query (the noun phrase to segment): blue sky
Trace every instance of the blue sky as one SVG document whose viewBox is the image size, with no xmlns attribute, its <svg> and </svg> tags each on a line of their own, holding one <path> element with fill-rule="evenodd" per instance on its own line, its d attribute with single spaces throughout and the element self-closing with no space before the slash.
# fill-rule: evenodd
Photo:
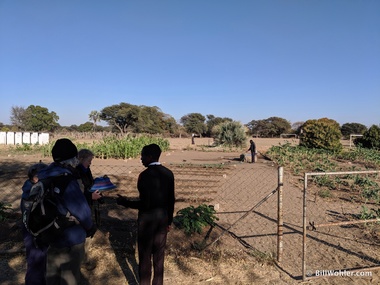
<svg viewBox="0 0 380 285">
<path fill-rule="evenodd" d="M 193 112 L 231 118 L 244 124 L 274 116 L 285 118 L 292 123 L 327 117 L 341 124 L 355 122 L 369 126 L 380 123 L 380 0 L 296 0 L 228 0 L 184 0 L 148 1 L 112 0 L 42 1 L 0 0 L 0 122 L 8 124 L 12 106 L 39 105 L 57 113 L 61 125 L 81 124 L 86 122 L 91 111 L 123 102 L 139 105 L 156 106 L 176 119 Z"/>
</svg>

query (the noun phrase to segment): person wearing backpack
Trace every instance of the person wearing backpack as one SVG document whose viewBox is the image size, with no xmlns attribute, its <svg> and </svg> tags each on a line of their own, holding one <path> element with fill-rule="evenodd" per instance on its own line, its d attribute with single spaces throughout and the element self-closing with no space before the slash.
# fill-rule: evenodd
<svg viewBox="0 0 380 285">
<path fill-rule="evenodd" d="M 47 252 L 47 272 L 46 270 L 47 285 L 65 284 L 66 285 L 75 285 L 79 284 L 81 275 L 80 270 L 84 255 L 84 243 L 87 237 L 93 237 L 96 231 L 96 226 L 93 222 L 91 216 L 91 210 L 82 192 L 77 180 L 75 168 L 79 162 L 77 157 L 78 153 L 76 146 L 69 139 L 63 138 L 56 141 L 52 149 L 52 154 L 54 162 L 44 169 L 39 172 L 39 178 L 40 180 L 63 176 L 70 180 L 65 182 L 66 187 L 54 188 L 54 192 L 58 192 L 59 199 L 57 206 L 60 213 L 64 215 L 69 212 L 71 216 L 75 218 L 76 222 L 75 224 L 64 229 L 62 234 L 49 244 L 50 245 Z"/>
<path fill-rule="evenodd" d="M 40 242 L 35 240 L 31 233 L 30 234 L 22 222 L 22 231 L 25 249 L 26 251 L 26 257 L 27 267 L 25 277 L 25 285 L 46 285 L 46 272 L 47 254 L 48 244 Z M 47 165 L 41 162 L 33 165 L 28 169 L 28 179 L 24 183 L 22 187 L 22 196 L 20 206 L 22 214 L 25 209 L 24 203 L 29 197 L 30 192 L 32 188 L 38 181 L 38 172 L 43 169 L 47 167 Z"/>
</svg>

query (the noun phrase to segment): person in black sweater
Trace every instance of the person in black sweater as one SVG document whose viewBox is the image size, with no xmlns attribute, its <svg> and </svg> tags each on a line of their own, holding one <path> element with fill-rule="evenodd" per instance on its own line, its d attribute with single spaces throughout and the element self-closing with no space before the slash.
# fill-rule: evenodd
<svg viewBox="0 0 380 285">
<path fill-rule="evenodd" d="M 117 199 L 117 204 L 127 207 L 139 210 L 138 215 L 138 242 L 139 264 L 139 276 L 141 285 L 146 285 L 151 284 L 151 280 L 152 274 L 151 270 L 153 258 L 154 271 L 152 284 L 156 285 L 163 284 L 164 260 L 164 253 L 168 231 L 169 231 L 173 220 L 173 216 L 175 199 L 175 185 L 173 172 L 159 163 L 159 159 L 161 152 L 160 147 L 156 144 L 151 144 L 143 147 L 141 154 L 141 160 L 143 165 L 148 168 L 139 174 L 137 185 L 139 193 L 139 200 L 132 201 L 120 195 Z"/>
</svg>

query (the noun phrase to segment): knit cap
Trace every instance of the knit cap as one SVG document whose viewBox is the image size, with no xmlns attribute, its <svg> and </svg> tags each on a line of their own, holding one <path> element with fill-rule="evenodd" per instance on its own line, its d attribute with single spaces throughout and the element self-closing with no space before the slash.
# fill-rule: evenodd
<svg viewBox="0 0 380 285">
<path fill-rule="evenodd" d="M 56 162 L 61 162 L 66 160 L 77 156 L 78 154 L 77 148 L 72 142 L 72 141 L 66 138 L 62 138 L 64 139 L 58 139 L 52 149 L 52 153 L 53 159 Z"/>
</svg>

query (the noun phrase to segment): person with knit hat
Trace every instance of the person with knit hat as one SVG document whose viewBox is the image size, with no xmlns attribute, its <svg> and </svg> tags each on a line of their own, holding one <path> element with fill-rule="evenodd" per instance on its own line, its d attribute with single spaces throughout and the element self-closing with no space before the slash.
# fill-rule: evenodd
<svg viewBox="0 0 380 285">
<path fill-rule="evenodd" d="M 62 235 L 50 244 L 47 255 L 47 266 L 46 275 L 47 285 L 60 284 L 75 285 L 80 283 L 80 270 L 84 255 L 84 243 L 87 237 L 93 236 L 96 231 L 96 225 L 92 222 L 91 210 L 82 192 L 77 180 L 75 168 L 79 161 L 77 157 L 78 153 L 77 148 L 70 139 L 64 138 L 56 141 L 52 149 L 53 162 L 46 168 L 40 171 L 38 175 L 39 179 L 43 179 L 60 176 L 64 176 L 68 179 L 65 183 L 63 189 L 58 189 L 62 201 L 56 206 L 61 214 L 66 214 L 67 210 L 76 220 L 76 224 L 65 229 Z"/>
</svg>

